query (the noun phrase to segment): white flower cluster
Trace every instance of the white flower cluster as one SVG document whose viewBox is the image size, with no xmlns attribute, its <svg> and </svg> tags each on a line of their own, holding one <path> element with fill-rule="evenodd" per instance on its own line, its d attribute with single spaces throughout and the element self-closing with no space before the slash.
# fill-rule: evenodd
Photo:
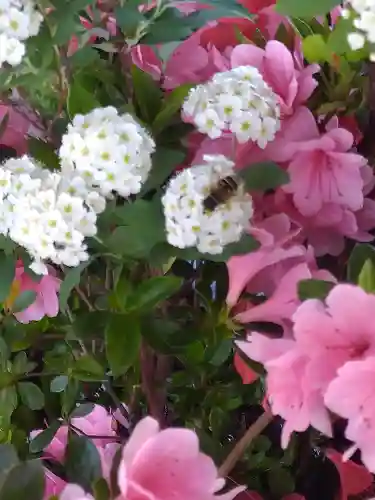
<svg viewBox="0 0 375 500">
<path fill-rule="evenodd" d="M 223 133 L 230 132 L 237 138 L 238 142 L 243 143 L 251 140 L 264 149 L 268 142 L 273 140 L 280 127 L 280 111 L 277 97 L 272 90 L 265 82 L 257 69 L 250 66 L 241 66 L 226 72 L 216 73 L 209 82 L 198 86 L 191 90 L 183 106 L 183 112 L 188 120 L 192 121 L 199 131 L 214 139 L 221 137 Z"/>
<path fill-rule="evenodd" d="M 111 197 L 113 192 L 125 197 L 139 193 L 143 184 L 147 178 L 152 165 L 151 156 L 155 148 L 154 142 L 145 130 L 128 114 L 119 115 L 117 110 L 113 106 L 105 108 L 98 108 L 86 115 L 76 115 L 62 139 L 62 145 L 60 149 L 60 157 L 62 161 L 62 171 L 82 185 L 73 187 L 80 189 L 85 185 L 90 191 L 95 190 L 105 197 Z"/>
<path fill-rule="evenodd" d="M 0 168 L 0 233 L 8 237 L 18 244 L 26 249 L 34 261 L 31 267 L 37 274 L 43 274 L 47 272 L 44 261 L 49 260 L 58 265 L 76 266 L 81 262 L 88 259 L 87 248 L 84 242 L 84 237 L 96 235 L 96 211 L 84 199 L 76 195 L 71 195 L 65 191 L 63 178 L 60 173 L 53 173 L 43 169 L 33 160 L 25 156 L 21 158 L 8 160 Z"/>
<path fill-rule="evenodd" d="M 343 17 L 348 18 L 354 13 L 355 17 L 353 20 L 353 25 L 359 31 L 349 33 L 348 38 L 348 42 L 352 49 L 353 50 L 357 50 L 363 48 L 366 42 L 366 41 L 371 44 L 375 44 L 375 0 L 351 0 L 347 5 L 352 7 L 353 11 L 345 8 L 342 13 Z M 370 54 L 370 60 L 375 61 L 375 51 Z"/>
<path fill-rule="evenodd" d="M 245 193 L 243 184 L 239 183 L 237 191 L 224 203 L 219 204 L 213 211 L 206 211 L 203 202 L 217 186 L 220 179 L 234 175 L 234 163 L 221 155 L 205 155 L 204 164 L 186 169 L 177 174 L 170 182 L 162 199 L 165 214 L 167 239 L 170 244 L 179 248 L 196 247 L 201 253 L 220 254 L 223 250 L 224 246 L 239 241 L 243 233 L 249 225 L 249 221 L 253 213 L 253 207 L 251 195 Z"/>
<path fill-rule="evenodd" d="M 24 42 L 30 37 L 37 35 L 43 18 L 41 14 L 37 11 L 34 0 L 0 0 L 0 69 L 5 62 L 13 66 L 19 65 L 25 53 L 25 46 Z"/>
</svg>

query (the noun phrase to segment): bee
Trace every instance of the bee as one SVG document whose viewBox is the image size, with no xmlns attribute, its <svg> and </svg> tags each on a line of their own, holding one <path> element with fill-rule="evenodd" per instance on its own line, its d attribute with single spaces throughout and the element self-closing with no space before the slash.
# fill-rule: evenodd
<svg viewBox="0 0 375 500">
<path fill-rule="evenodd" d="M 213 211 L 220 205 L 225 203 L 237 192 L 238 188 L 238 184 L 235 178 L 231 176 L 227 176 L 227 177 L 220 179 L 217 185 L 211 191 L 208 196 L 204 199 L 203 204 L 205 210 L 209 211 Z"/>
</svg>

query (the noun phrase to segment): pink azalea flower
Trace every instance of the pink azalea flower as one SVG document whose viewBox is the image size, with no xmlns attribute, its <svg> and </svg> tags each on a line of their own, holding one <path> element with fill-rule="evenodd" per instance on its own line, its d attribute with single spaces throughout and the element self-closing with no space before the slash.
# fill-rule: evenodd
<svg viewBox="0 0 375 500">
<path fill-rule="evenodd" d="M 355 443 L 355 447 L 360 449 L 362 461 L 369 471 L 375 472 L 375 450 L 373 445 L 375 436 L 375 356 L 370 356 L 363 360 L 348 362 L 338 370 L 338 375 L 330 384 L 325 395 L 325 403 L 330 410 L 348 421 L 345 434 L 347 438 Z M 368 322 L 372 322 L 373 313 L 368 317 L 368 310 L 363 312 Z M 358 326 L 356 332 L 360 332 Z M 346 302 L 343 311 L 347 305 Z"/>
<path fill-rule="evenodd" d="M 314 121 L 314 126 L 311 130 L 311 140 L 289 144 L 289 152 L 291 160 L 288 166 L 288 172 L 290 176 L 290 182 L 282 188 L 293 195 L 294 203 L 302 215 L 311 216 L 319 212 L 325 204 L 336 204 L 353 211 L 360 210 L 363 206 L 363 194 L 364 182 L 362 177 L 361 168 L 366 165 L 367 160 L 359 154 L 347 152 L 353 145 L 353 135 L 343 128 L 335 128 L 320 136 L 317 126 Z"/>
<path fill-rule="evenodd" d="M 161 430 L 156 420 L 146 417 L 137 425 L 124 449 L 118 473 L 118 482 L 121 494 L 121 499 L 132 500 L 146 499 L 161 500 L 185 500 L 189 499 L 200 500 L 231 500 L 246 487 L 238 487 L 227 493 L 219 495 L 215 494 L 224 486 L 225 480 L 218 477 L 216 468 L 211 458 L 199 452 L 199 443 L 196 435 L 192 430 L 173 428 Z"/>
<path fill-rule="evenodd" d="M 233 50 L 231 54 L 231 64 L 232 68 L 244 65 L 250 65 L 256 67 L 261 73 L 265 80 L 279 97 L 280 99 L 281 110 L 284 115 L 291 115 L 295 109 L 306 101 L 310 96 L 317 85 L 317 81 L 311 76 L 320 70 L 318 65 L 312 65 L 305 68 L 300 66 L 300 62 L 295 60 L 286 46 L 276 40 L 270 40 L 266 45 L 265 50 L 250 44 L 245 44 L 237 45 Z"/>
<path fill-rule="evenodd" d="M 13 288 L 8 303 L 10 306 L 18 295 L 23 292 L 28 290 L 36 292 L 36 298 L 33 304 L 23 311 L 14 314 L 18 321 L 22 323 L 28 323 L 31 321 L 40 321 L 46 315 L 50 317 L 55 317 L 58 313 L 59 309 L 58 294 L 60 284 L 60 280 L 53 275 L 53 269 L 49 268 L 50 274 L 42 276 L 39 282 L 35 282 L 25 271 L 22 262 L 18 260 L 16 271 L 15 280 L 13 284 Z"/>
<path fill-rule="evenodd" d="M 262 335 L 254 333 L 248 337 L 248 342 L 237 342 L 237 344 L 249 358 L 264 364 L 267 371 L 267 394 L 272 413 L 281 416 L 285 421 L 282 432 L 281 441 L 282 447 L 286 447 L 293 431 L 300 432 L 304 431 L 311 425 L 326 435 L 331 435 L 331 426 L 328 412 L 325 407 L 322 391 L 312 383 L 308 373 L 309 357 L 300 350 L 296 342 L 291 339 L 269 339 Z"/>
<path fill-rule="evenodd" d="M 300 263 L 288 270 L 282 278 L 278 282 L 273 293 L 266 301 L 259 305 L 252 306 L 235 316 L 235 320 L 241 323 L 249 323 L 259 321 L 264 321 L 279 324 L 284 327 L 284 335 L 291 327 L 291 319 L 293 315 L 300 303 L 298 295 L 298 283 L 302 280 L 317 277 L 309 268 L 308 263 Z M 331 281 L 335 279 L 328 274 Z"/>
<path fill-rule="evenodd" d="M 68 484 L 63 491 L 60 496 L 60 500 L 94 500 L 92 496 L 92 495 L 86 493 L 80 486 L 73 484 Z"/>
<path fill-rule="evenodd" d="M 112 427 L 113 418 L 103 406 L 95 405 L 91 413 L 83 417 L 73 418 L 71 421 L 73 425 L 84 433 L 89 436 L 101 436 L 101 438 L 94 439 L 95 445 L 100 448 L 112 442 L 116 436 L 116 432 Z"/>
<path fill-rule="evenodd" d="M 286 194 L 280 189 L 276 193 L 273 199 L 274 206 L 273 211 L 277 213 L 281 211 L 287 214 L 294 223 L 301 228 L 301 239 L 307 239 L 308 244 L 313 247 L 316 256 L 321 256 L 327 254 L 337 256 L 344 250 L 345 244 L 345 237 L 364 242 L 373 240 L 373 236 L 368 232 L 375 227 L 375 204 L 373 200 L 364 197 L 363 208 L 355 212 L 334 204 L 325 204 L 318 213 L 310 217 L 303 216 L 297 209 L 294 204 L 291 196 Z"/>
<path fill-rule="evenodd" d="M 294 336 L 299 347 L 310 358 L 309 367 L 309 376 L 315 385 L 325 391 L 329 384 L 336 376 L 338 369 L 348 361 L 358 359 L 362 359 L 366 356 L 375 355 L 375 325 L 369 319 L 373 313 L 375 306 L 375 296 L 365 292 L 360 288 L 352 285 L 340 284 L 333 288 L 326 298 L 324 303 L 318 300 L 307 300 L 299 307 L 293 317 L 294 323 Z"/>
<path fill-rule="evenodd" d="M 50 500 L 51 497 L 60 495 L 66 485 L 66 482 L 57 476 L 47 469 L 44 469 L 45 473 L 45 487 L 44 496 L 43 500 Z"/>
<path fill-rule="evenodd" d="M 306 249 L 301 245 L 293 245 L 291 242 L 297 233 L 292 228 L 291 220 L 284 214 L 279 214 L 270 217 L 257 225 L 252 231 L 253 235 L 260 241 L 261 247 L 257 250 L 248 254 L 232 257 L 227 263 L 229 278 L 229 286 L 227 298 L 227 303 L 229 307 L 233 307 L 237 302 L 242 291 L 247 287 L 249 292 L 257 292 L 262 291 L 266 293 L 274 289 L 274 285 L 280 276 L 280 271 L 275 270 L 275 266 L 281 264 L 289 264 L 298 262 L 298 257 L 302 262 L 306 253 Z M 266 270 L 269 276 L 268 280 L 264 279 L 264 275 L 259 277 L 261 271 Z M 259 282 L 263 283 L 262 288 L 257 287 Z"/>
</svg>

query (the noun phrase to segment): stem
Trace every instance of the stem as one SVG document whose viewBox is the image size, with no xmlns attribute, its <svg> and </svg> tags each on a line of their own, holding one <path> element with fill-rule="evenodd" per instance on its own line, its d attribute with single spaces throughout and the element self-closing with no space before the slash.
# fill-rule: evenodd
<svg viewBox="0 0 375 500">
<path fill-rule="evenodd" d="M 233 449 L 226 458 L 222 464 L 219 469 L 219 476 L 224 477 L 228 476 L 229 474 L 243 455 L 246 449 L 251 443 L 267 426 L 273 419 L 273 415 L 269 412 L 266 411 L 249 427 L 241 439 L 237 443 Z"/>
<path fill-rule="evenodd" d="M 130 416 L 128 412 L 113 390 L 111 386 L 109 381 L 102 385 L 104 389 L 112 399 L 115 404 L 117 408 L 125 419 L 128 421 L 130 420 Z"/>
<path fill-rule="evenodd" d="M 96 311 L 95 310 L 95 308 L 91 303 L 88 298 L 82 290 L 77 286 L 75 289 L 77 293 L 82 300 L 87 306 L 90 312 Z"/>
<path fill-rule="evenodd" d="M 142 389 L 147 401 L 149 414 L 157 420 L 161 427 L 165 427 L 166 421 L 164 409 L 165 408 L 166 394 L 164 384 L 163 385 L 164 380 L 161 380 L 162 376 L 166 371 L 166 356 L 164 361 L 159 360 L 157 355 L 155 355 L 152 349 L 142 340 L 141 353 L 140 352 L 141 361 Z"/>
</svg>

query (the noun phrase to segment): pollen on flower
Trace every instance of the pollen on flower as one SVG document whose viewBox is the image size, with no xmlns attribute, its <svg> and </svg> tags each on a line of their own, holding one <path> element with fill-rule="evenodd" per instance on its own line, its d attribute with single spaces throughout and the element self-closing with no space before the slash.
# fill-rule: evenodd
<svg viewBox="0 0 375 500">
<path fill-rule="evenodd" d="M 238 241 L 249 226 L 253 211 L 252 197 L 244 191 L 244 186 L 240 183 L 236 192 L 230 194 L 230 200 L 219 201 L 212 210 L 207 210 L 204 205 L 204 201 L 218 184 L 221 179 L 234 174 L 234 164 L 223 155 L 206 155 L 202 164 L 180 172 L 170 181 L 162 200 L 166 222 L 166 229 L 167 239 L 170 244 L 179 248 L 196 247 L 201 253 L 220 254 L 226 245 Z"/>
<path fill-rule="evenodd" d="M 257 143 L 261 147 L 273 139 L 280 126 L 280 112 L 278 98 L 265 82 L 257 69 L 249 66 L 242 66 L 220 73 L 216 73 L 209 82 L 199 85 L 191 90 L 183 106 L 183 113 L 193 122 L 200 132 L 206 134 L 213 139 L 221 137 L 224 133 L 231 132 L 241 144 L 250 140 Z M 264 119 L 268 123 L 263 127 Z"/>
</svg>

